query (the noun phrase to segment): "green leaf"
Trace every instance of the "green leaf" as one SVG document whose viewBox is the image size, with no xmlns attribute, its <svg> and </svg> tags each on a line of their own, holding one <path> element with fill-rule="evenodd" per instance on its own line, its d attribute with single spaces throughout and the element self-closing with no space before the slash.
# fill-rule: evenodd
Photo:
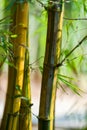
<svg viewBox="0 0 87 130">
<path fill-rule="evenodd" d="M 84 11 L 87 12 L 87 0 L 84 0 Z"/>
<path fill-rule="evenodd" d="M 11 0 L 4 10 L 2 11 L 5 11 L 10 10 L 16 1 L 17 0 Z"/>
<path fill-rule="evenodd" d="M 10 66 L 15 68 L 16 70 L 16 65 L 15 67 L 14 63 L 10 62 L 6 60 L 5 63 L 6 63 Z"/>
<path fill-rule="evenodd" d="M 80 96 L 81 96 L 80 93 L 81 92 L 83 92 L 80 88 L 75 85 L 71 84 L 71 83 L 63 78 L 59 77 L 57 78 L 60 80 L 65 84 L 74 92 Z"/>
<path fill-rule="evenodd" d="M 73 77 L 69 77 L 65 75 L 59 74 L 58 73 L 58 78 L 61 77 L 69 79 L 73 79 L 71 80 L 75 79 Z"/>
<path fill-rule="evenodd" d="M 4 49 L 2 49 L 4 48 L 0 46 L 0 68 L 2 66 L 5 61 L 6 57 L 6 53 Z"/>
<path fill-rule="evenodd" d="M 10 16 L 7 16 L 1 19 L 0 20 L 0 25 L 3 23 L 13 22 L 12 21 L 10 18 Z M 6 30 L 5 29 L 5 31 L 6 31 Z"/>
<path fill-rule="evenodd" d="M 63 91 L 67 94 L 68 94 L 66 90 L 64 89 L 63 85 L 61 85 L 58 81 L 58 86 L 57 87 L 59 90 L 59 85 Z"/>
<path fill-rule="evenodd" d="M 43 73 L 43 68 L 44 67 L 40 66 L 39 67 L 41 74 Z"/>
<path fill-rule="evenodd" d="M 17 38 L 17 34 L 14 34 L 9 37 L 13 38 Z"/>
</svg>

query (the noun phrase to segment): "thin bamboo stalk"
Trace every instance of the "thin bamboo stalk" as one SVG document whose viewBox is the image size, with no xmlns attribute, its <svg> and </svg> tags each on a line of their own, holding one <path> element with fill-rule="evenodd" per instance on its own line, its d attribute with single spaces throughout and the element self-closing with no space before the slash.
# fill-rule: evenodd
<svg viewBox="0 0 87 130">
<path fill-rule="evenodd" d="M 52 1 L 50 1 L 49 3 L 49 7 L 47 8 L 48 12 L 48 23 L 47 34 L 46 49 L 44 63 L 43 75 L 42 82 L 41 93 L 40 102 L 39 119 L 38 130 L 53 130 L 54 128 L 54 119 L 55 109 L 56 91 L 57 75 L 58 71 L 56 67 L 55 69 L 55 65 L 58 64 L 59 60 L 60 53 L 60 49 L 62 37 L 62 31 L 63 13 L 63 1 L 61 0 L 58 1 L 56 0 L 53 1 L 55 3 L 53 7 L 52 5 Z M 56 3 L 56 2 L 61 2 L 58 6 Z"/>
<path fill-rule="evenodd" d="M 32 126 L 31 113 L 31 94 L 30 79 L 30 75 L 29 60 L 29 52 L 27 48 L 25 54 L 25 59 L 24 74 L 23 85 L 22 94 L 24 98 L 21 102 L 20 114 L 19 125 L 19 130 L 26 130 L 24 129 L 28 130 L 32 130 Z M 28 35 L 27 36 L 27 41 L 26 45 L 29 49 Z M 29 32 L 28 33 L 29 35 Z"/>
<path fill-rule="evenodd" d="M 25 67 L 24 78 L 24 82 L 23 87 L 22 94 L 24 98 L 23 100 L 22 98 L 21 104 L 20 115 L 19 126 L 19 130 L 26 130 L 24 129 L 29 130 L 33 129 L 32 128 L 31 115 L 31 95 L 30 80 L 30 76 L 29 61 L 29 54 L 28 50 L 26 50 L 25 59 Z"/>
</svg>

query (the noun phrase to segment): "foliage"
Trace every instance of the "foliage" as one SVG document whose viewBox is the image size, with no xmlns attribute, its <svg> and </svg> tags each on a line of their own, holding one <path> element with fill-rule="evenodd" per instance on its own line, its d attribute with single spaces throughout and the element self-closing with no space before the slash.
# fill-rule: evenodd
<svg viewBox="0 0 87 130">
<path fill-rule="evenodd" d="M 73 20 L 68 20 L 64 19 L 63 30 L 62 46 L 61 55 L 60 59 L 62 60 L 69 52 L 72 46 L 73 49 L 74 44 L 76 44 L 86 32 L 86 27 L 85 29 L 86 23 L 86 21 L 74 20 L 73 19 L 76 18 L 82 18 L 86 16 L 87 8 L 87 1 L 85 0 L 76 0 L 68 1 L 66 0 L 65 3 L 65 13 L 64 17 L 71 18 Z M 31 0 L 27 0 L 31 3 L 31 15 L 34 15 L 36 22 L 38 22 L 39 27 L 35 32 L 34 30 L 33 36 L 38 35 L 38 51 L 37 58 L 44 56 L 45 50 L 46 33 L 47 19 L 47 13 L 45 9 L 39 7 L 43 5 L 46 6 L 47 6 L 48 1 L 43 1 L 36 0 L 38 1 Z M 77 74 L 80 72 L 86 72 L 86 62 L 87 64 L 86 55 L 86 48 L 85 50 L 86 44 L 83 45 L 85 46 L 79 47 L 78 51 L 73 52 L 63 65 L 62 69 L 59 70 L 64 74 L 68 71 L 69 72 L 68 75 L 72 74 L 73 73 Z M 11 34 L 11 32 L 4 30 L 1 29 L 0 32 L 0 68 L 3 64 L 4 61 L 5 63 L 5 59 L 8 58 L 12 59 L 14 55 L 12 51 L 12 45 L 10 41 L 8 41 L 8 38 L 15 38 L 18 36 L 15 34 Z M 0 26 L 3 26 L 4 23 L 5 25 L 10 22 L 11 23 L 12 21 L 9 16 L 5 18 L 2 18 L 0 21 Z M 6 11 L 10 10 L 16 0 L 14 0 L 9 2 L 4 10 L 5 11 Z M 38 62 L 39 66 L 43 66 L 43 61 L 39 60 Z M 25 0 L 20 0 L 16 1 L 21 3 Z M 32 9 L 33 5 L 35 7 L 34 11 Z M 8 62 L 8 64 L 9 64 L 11 65 L 12 64 Z M 79 66 L 79 67 L 76 66 L 80 65 Z M 34 13 L 37 12 L 39 13 Z M 68 11 L 69 10 L 71 11 Z M 33 14 L 32 12 L 33 11 Z M 42 70 L 42 67 L 41 68 Z"/>
<path fill-rule="evenodd" d="M 59 61 L 59 67 L 58 64 L 55 66 L 52 67 L 56 67 L 59 69 L 60 73 L 58 72 L 57 78 L 58 82 L 58 84 L 61 88 L 61 82 L 71 89 L 73 92 L 79 95 L 80 95 L 81 92 L 83 92 L 77 85 L 72 83 L 73 77 L 72 79 L 71 75 L 77 76 L 80 72 L 81 73 L 87 72 L 87 68 L 86 66 L 87 62 L 86 41 L 87 43 L 86 39 L 84 40 L 81 39 L 84 38 L 85 35 L 87 38 L 87 27 L 86 29 L 87 24 L 86 19 L 87 21 L 86 15 L 87 17 L 87 0 L 65 0 L 64 5 L 65 3 L 65 10 L 63 28 L 63 35 L 62 40 L 61 53 Z M 3 12 L 9 12 L 10 8 L 11 9 L 15 2 L 20 3 L 26 2 L 26 1 L 30 2 L 30 15 L 34 17 L 34 24 L 38 23 L 37 26 L 36 30 L 34 29 L 32 34 L 34 40 L 34 37 L 37 36 L 37 41 L 33 40 L 35 42 L 34 46 L 37 42 L 38 46 L 31 49 L 30 53 L 31 51 L 32 53 L 32 49 L 37 49 L 37 53 L 36 60 L 29 64 L 31 69 L 34 69 L 33 66 L 35 63 L 37 64 L 39 69 L 43 72 L 43 63 L 45 51 L 45 47 L 47 31 L 47 12 L 50 8 L 52 6 L 56 5 L 58 6 L 62 4 L 62 2 L 55 2 L 51 1 L 52 5 L 50 7 L 49 5 L 49 1 L 47 0 L 14 0 L 10 0 L 7 4 L 7 5 L 3 10 Z M 14 56 L 13 52 L 13 48 L 11 39 L 13 38 L 13 39 L 17 38 L 17 34 L 14 34 L 8 30 L 8 26 L 12 24 L 13 21 L 11 19 L 9 15 L 8 14 L 5 18 L 1 18 L 0 21 L 0 69 L 5 61 L 9 65 L 14 67 L 13 63 L 12 63 Z M 16 85 L 16 90 L 19 92 L 13 96 L 13 99 L 18 99 L 18 98 L 25 102 L 25 104 L 28 108 L 30 113 L 30 108 L 32 105 L 31 103 L 30 105 L 29 99 L 23 95 L 19 85 Z M 25 46 L 23 46 L 27 49 L 29 49 L 27 45 Z M 10 62 L 6 61 L 6 59 L 10 59 Z M 33 24 L 31 21 L 30 26 L 33 26 Z M 32 54 L 30 58 L 32 58 L 33 57 Z M 66 75 L 67 72 L 67 77 Z"/>
<path fill-rule="evenodd" d="M 0 30 L 0 68 L 3 64 L 3 61 L 4 63 L 7 58 L 8 58 L 12 61 L 14 55 L 12 51 L 12 47 L 13 49 L 12 44 L 12 43 L 7 39 L 14 36 L 12 35 L 11 34 L 9 31 L 4 30 Z"/>
<path fill-rule="evenodd" d="M 60 81 L 64 83 L 67 87 L 69 87 L 72 91 L 80 96 L 81 96 L 80 93 L 83 92 L 79 87 L 74 84 L 71 83 L 73 79 L 73 78 L 65 76 L 65 75 L 58 74 L 58 81 L 60 88 L 61 86 L 59 82 L 60 82 Z M 68 80 L 69 80 L 69 81 L 68 82 Z"/>
<path fill-rule="evenodd" d="M 64 16 L 63 31 L 62 44 L 61 48 L 61 52 L 60 61 L 62 61 L 65 56 L 71 51 L 73 47 L 77 45 L 82 38 L 83 37 L 86 35 L 87 28 L 86 27 L 87 23 L 86 20 L 86 1 L 79 0 L 72 0 L 70 1 L 65 1 L 65 12 Z M 84 41 L 80 47 L 79 45 L 79 48 L 72 52 L 72 54 L 67 58 L 66 59 L 64 63 L 60 68 L 60 74 L 61 72 L 64 75 L 66 75 L 66 72 L 68 77 L 69 75 L 69 77 L 74 74 L 75 75 L 79 75 L 77 74 L 87 72 L 86 66 L 87 62 L 87 58 L 86 53 L 87 53 L 85 47 L 86 49 L 86 41 Z M 46 18 L 46 12 L 45 8 L 43 11 L 42 7 L 40 11 L 39 9 L 36 11 L 40 13 L 42 9 L 42 12 L 45 12 L 44 14 L 38 15 L 42 17 L 38 17 L 37 14 L 34 16 L 38 23 L 39 21 L 39 27 L 34 33 L 35 35 L 39 35 L 39 40 L 38 44 L 40 53 L 37 54 L 38 58 L 41 58 L 39 57 L 44 56 L 44 52 L 45 52 L 43 48 L 45 48 L 46 34 L 46 22 L 47 20 L 45 18 Z M 37 4 L 38 2 L 41 7 L 47 6 L 47 1 L 41 1 L 37 0 Z M 73 89 L 73 85 L 67 80 L 66 82 L 64 78 L 62 81 L 62 82 Z M 43 71 L 42 68 L 43 65 L 40 61 L 40 68 L 41 72 Z M 76 92 L 76 93 L 80 94 L 77 92 L 80 90 L 76 90 L 74 89 Z M 76 89 L 79 89 L 77 86 Z M 43 26 L 43 22 L 44 24 L 45 26 Z M 44 19 L 46 20 L 44 22 Z M 44 31 L 45 29 L 45 33 Z M 65 19 L 66 18 L 68 19 Z"/>
<path fill-rule="evenodd" d="M 73 18 L 71 19 L 73 20 L 68 20 L 64 19 L 63 30 L 62 47 L 60 60 L 61 59 L 63 59 L 68 52 L 69 54 L 69 52 L 73 46 L 80 41 L 82 37 L 86 34 L 86 19 L 84 20 L 79 20 L 78 18 L 82 18 L 81 19 L 85 18 L 86 14 L 85 15 L 86 11 L 84 8 L 86 1 L 79 0 L 81 1 L 75 0 L 71 0 L 73 1 L 65 1 L 65 13 L 64 18 Z M 39 38 L 38 45 L 39 47 L 37 56 L 38 58 L 42 56 L 44 56 L 45 49 L 46 33 L 46 21 L 47 14 L 46 16 L 46 12 L 45 8 L 43 11 L 42 7 L 40 10 L 40 5 L 41 7 L 43 3 L 45 5 L 47 2 L 37 0 L 37 3 L 36 6 L 34 5 L 36 7 L 35 12 L 38 12 L 38 13 L 35 13 L 34 18 L 35 16 L 35 18 L 39 24 L 39 28 L 34 32 L 34 35 L 38 35 L 38 40 Z M 62 70 L 66 72 L 66 71 L 70 70 L 70 73 L 74 72 L 72 70 L 74 67 L 77 72 L 78 73 L 83 70 L 83 68 L 81 64 L 83 64 L 82 58 L 83 58 L 86 53 L 86 50 L 83 45 L 79 47 L 77 51 L 73 52 L 72 54 L 66 62 L 65 67 L 62 67 L 61 72 Z M 72 68 L 71 66 L 70 64 L 74 65 L 73 66 Z M 77 18 L 77 19 L 78 20 L 74 20 L 72 19 L 74 19 Z M 80 66 L 78 67 L 77 67 L 79 64 L 80 62 Z M 39 6 L 37 6 L 38 2 L 39 4 Z M 42 65 L 41 63 L 40 61 L 40 65 Z M 36 8 L 39 7 L 38 9 Z M 42 13 L 45 12 L 44 14 Z M 39 15 L 38 14 L 39 12 Z M 85 69 L 86 71 L 86 68 Z"/>
</svg>

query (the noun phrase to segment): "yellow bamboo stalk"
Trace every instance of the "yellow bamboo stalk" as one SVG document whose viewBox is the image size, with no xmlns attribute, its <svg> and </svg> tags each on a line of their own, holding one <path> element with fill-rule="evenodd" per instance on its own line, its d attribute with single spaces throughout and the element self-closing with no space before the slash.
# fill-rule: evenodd
<svg viewBox="0 0 87 130">
<path fill-rule="evenodd" d="M 4 111 L 2 120 L 0 128 L 0 130 L 6 130 L 7 125 L 9 121 L 10 116 L 11 116 L 13 103 L 13 99 L 12 96 L 14 95 L 15 87 L 16 72 L 16 69 L 14 67 L 8 66 L 8 82 L 6 95 L 6 99 Z M 13 23 L 11 27 L 12 29 L 15 25 L 15 20 L 16 22 L 15 18 L 15 14 L 11 14 L 13 15 L 12 18 L 14 22 Z M 14 42 L 14 40 L 12 39 L 13 44 Z M 14 65 L 14 60 L 13 63 Z M 11 62 L 10 60 L 9 62 Z M 6 5 L 6 2 L 5 3 Z"/>
<path fill-rule="evenodd" d="M 16 86 L 17 84 L 20 88 L 20 90 L 22 90 L 23 82 L 24 66 L 25 52 L 25 48 L 27 39 L 25 38 L 27 38 L 28 24 L 28 3 L 26 2 L 22 3 L 23 4 L 19 3 L 17 5 L 17 11 L 16 15 L 17 13 L 16 20 L 16 27 L 17 25 L 16 30 L 16 34 L 18 35 L 15 45 L 15 50 L 14 50 L 16 58 L 17 58 L 16 61 L 17 72 L 16 81 Z M 14 99 L 13 109 L 13 113 L 14 113 L 18 112 L 19 114 L 21 99 L 19 98 L 15 98 L 17 99 Z M 17 128 L 18 118 L 17 114 L 13 121 L 12 125 L 14 126 L 13 129 L 10 130 L 16 130 Z M 17 91 L 15 91 L 15 95 L 19 94 L 19 92 Z"/>
<path fill-rule="evenodd" d="M 23 83 L 24 69 L 25 53 L 25 48 L 27 40 L 28 24 L 28 2 L 21 2 L 23 3 L 17 2 L 19 3 L 16 3 L 14 8 L 16 8 L 16 13 L 15 17 L 16 21 L 15 19 L 16 22 L 14 28 L 15 26 L 14 33 L 17 34 L 17 38 L 15 39 L 14 46 L 14 54 L 15 58 L 16 74 L 16 82 L 15 87 L 18 86 L 19 86 L 19 89 L 22 90 Z M 22 99 L 16 96 L 20 94 L 19 90 L 15 90 L 13 97 L 14 96 L 18 98 L 14 98 L 13 101 L 13 106 L 12 111 L 9 122 L 7 129 L 10 130 L 15 130 L 19 129 L 18 126 L 19 128 L 18 122 L 19 124 L 19 115 L 21 100 Z"/>
<path fill-rule="evenodd" d="M 24 100 L 23 98 L 21 102 L 20 115 L 21 113 L 20 117 L 19 126 L 19 130 L 26 130 L 24 129 L 29 130 L 33 129 L 32 128 L 31 115 L 31 95 L 30 80 L 30 75 L 29 60 L 29 54 L 28 50 L 26 50 L 25 59 L 25 67 L 24 78 L 24 82 L 22 92 L 22 96 L 23 94 Z"/>
<path fill-rule="evenodd" d="M 24 70 L 25 53 L 25 48 L 27 39 L 28 23 L 28 3 L 26 2 L 22 3 L 18 3 L 17 6 L 16 25 L 16 29 L 15 33 L 17 34 L 17 39 L 16 37 L 15 45 L 14 54 L 16 58 L 15 62 L 16 64 L 17 73 L 16 78 L 16 85 L 18 85 L 22 91 L 23 82 Z M 20 99 L 14 99 L 14 103 L 15 107 L 13 107 L 13 112 L 17 112 L 18 109 L 19 111 L 20 105 Z M 15 95 L 19 93 L 18 91 L 15 91 Z"/>
<path fill-rule="evenodd" d="M 28 130 L 32 130 L 32 126 L 31 113 L 31 94 L 30 79 L 30 75 L 29 60 L 29 53 L 28 49 L 27 49 L 26 50 L 25 55 L 25 59 L 24 72 L 23 85 L 22 92 L 22 96 L 25 98 L 21 100 L 20 114 L 19 123 L 19 130 L 26 130 L 24 129 Z M 28 48 L 29 48 L 28 35 L 27 36 L 27 40 L 26 45 L 27 47 Z M 28 33 L 29 35 L 29 32 Z"/>
<path fill-rule="evenodd" d="M 38 130 L 53 130 L 54 128 L 54 121 L 55 107 L 56 93 L 56 89 L 57 77 L 58 69 L 54 67 L 58 64 L 59 61 L 60 51 L 61 42 L 62 38 L 62 31 L 63 13 L 63 4 L 59 4 L 59 6 L 56 5 L 56 0 L 54 0 L 54 6 L 51 6 L 52 2 L 50 0 L 49 5 L 48 9 L 47 7 L 48 13 L 48 25 L 47 34 L 46 49 L 44 63 L 43 76 L 42 80 L 41 95 L 40 102 L 39 119 Z M 61 0 L 59 0 L 60 3 L 64 2 Z"/>
<path fill-rule="evenodd" d="M 12 106 L 13 100 L 12 95 L 14 94 L 15 82 L 15 69 L 13 67 L 9 67 L 8 78 L 8 86 L 6 96 L 6 100 L 4 112 L 1 124 L 0 130 L 6 130 L 6 126 L 8 123 L 9 118 L 10 114 L 11 112 L 12 114 Z"/>
</svg>

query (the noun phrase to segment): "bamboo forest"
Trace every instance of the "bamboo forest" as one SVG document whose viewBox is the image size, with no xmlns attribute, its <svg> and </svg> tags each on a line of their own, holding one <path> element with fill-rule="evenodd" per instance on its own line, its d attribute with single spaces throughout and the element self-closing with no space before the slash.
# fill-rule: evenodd
<svg viewBox="0 0 87 130">
<path fill-rule="evenodd" d="M 0 130 L 87 130 L 87 98 L 86 100 L 87 92 L 87 42 L 87 0 L 0 0 Z"/>
</svg>

